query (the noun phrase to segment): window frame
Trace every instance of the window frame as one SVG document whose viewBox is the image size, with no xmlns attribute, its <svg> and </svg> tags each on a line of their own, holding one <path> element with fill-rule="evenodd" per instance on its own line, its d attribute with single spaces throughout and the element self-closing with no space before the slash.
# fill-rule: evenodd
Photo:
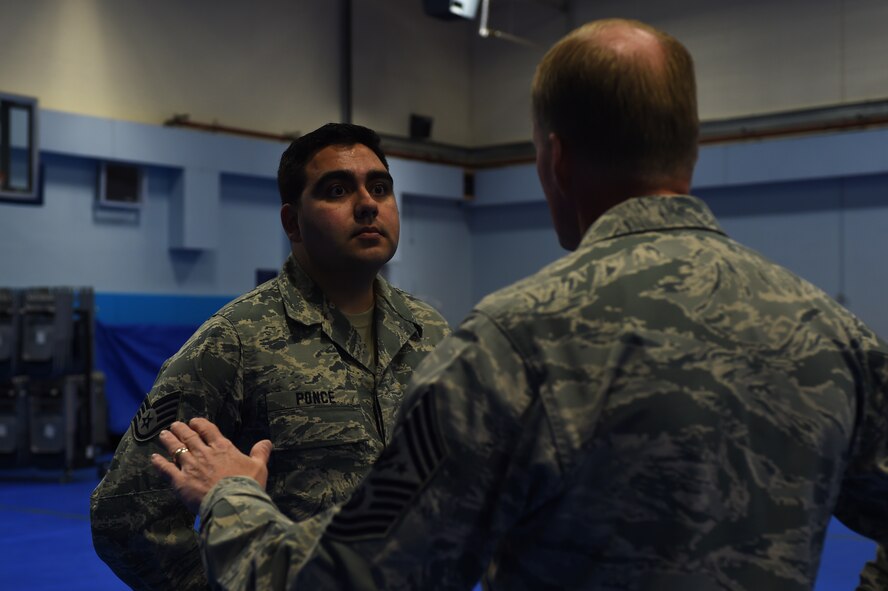
<svg viewBox="0 0 888 591">
<path fill-rule="evenodd" d="M 0 93 L 0 201 L 31 204 L 40 204 L 41 200 L 38 180 L 39 162 L 38 136 L 37 132 L 38 102 L 36 98 L 4 93 Z M 28 143 L 28 186 L 25 190 L 16 189 L 10 186 L 10 173 L 12 149 L 10 145 L 10 115 L 13 109 L 25 109 L 28 113 L 28 127 L 27 131 Z"/>
</svg>

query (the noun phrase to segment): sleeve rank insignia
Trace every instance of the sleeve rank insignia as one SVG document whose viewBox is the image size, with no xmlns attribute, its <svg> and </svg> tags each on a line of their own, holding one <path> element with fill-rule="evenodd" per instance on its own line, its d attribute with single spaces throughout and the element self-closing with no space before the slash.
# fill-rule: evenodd
<svg viewBox="0 0 888 591">
<path fill-rule="evenodd" d="M 180 392 L 174 392 L 161 397 L 149 404 L 148 396 L 142 403 L 131 423 L 133 436 L 136 441 L 143 442 L 150 440 L 162 430 L 168 428 L 176 418 L 181 394 Z"/>
</svg>

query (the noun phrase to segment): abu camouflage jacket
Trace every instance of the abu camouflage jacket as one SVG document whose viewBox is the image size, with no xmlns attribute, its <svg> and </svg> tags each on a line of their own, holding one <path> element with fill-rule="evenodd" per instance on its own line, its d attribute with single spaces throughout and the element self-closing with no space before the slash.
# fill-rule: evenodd
<svg viewBox="0 0 888 591">
<path fill-rule="evenodd" d="M 207 587 L 193 526 L 195 517 L 185 510 L 149 463 L 150 453 L 164 453 L 156 435 L 175 419 L 186 420 L 196 416 L 208 417 L 245 452 L 257 441 L 268 437 L 274 443 L 267 491 L 292 519 L 304 519 L 347 499 L 391 437 L 394 420 L 414 368 L 449 331 L 443 318 L 432 308 L 378 278 L 376 282 L 376 363 L 349 321 L 327 301 L 321 291 L 290 257 L 279 276 L 225 306 L 198 329 L 180 351 L 165 363 L 153 387 L 117 449 L 109 471 L 91 497 L 91 521 L 95 550 L 120 578 L 135 589 L 193 589 Z"/>
</svg>

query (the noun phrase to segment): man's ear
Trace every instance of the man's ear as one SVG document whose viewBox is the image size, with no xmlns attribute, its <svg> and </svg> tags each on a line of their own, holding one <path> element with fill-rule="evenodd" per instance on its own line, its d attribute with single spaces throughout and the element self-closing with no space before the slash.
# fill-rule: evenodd
<svg viewBox="0 0 888 591">
<path fill-rule="evenodd" d="M 282 205 L 280 212 L 281 223 L 283 228 L 291 243 L 297 243 L 302 241 L 301 234 L 298 223 L 298 214 L 297 207 L 288 203 Z"/>
<path fill-rule="evenodd" d="M 570 151 L 561 138 L 555 132 L 550 132 L 548 136 L 551 157 L 550 161 L 552 176 L 560 193 L 564 195 L 570 194 L 570 186 L 573 178 L 572 173 L 572 163 Z"/>
</svg>

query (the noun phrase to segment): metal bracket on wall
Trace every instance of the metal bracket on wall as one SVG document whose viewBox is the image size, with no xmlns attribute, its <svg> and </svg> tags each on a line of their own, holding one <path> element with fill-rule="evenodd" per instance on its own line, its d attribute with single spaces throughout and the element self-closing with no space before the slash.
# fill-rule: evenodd
<svg viewBox="0 0 888 591">
<path fill-rule="evenodd" d="M 484 38 L 495 38 L 531 47 L 542 47 L 537 43 L 524 37 L 489 27 L 489 18 L 490 0 L 482 0 L 481 11 L 478 34 Z M 551 7 L 562 12 L 566 12 L 569 4 L 568 0 L 535 0 L 536 3 Z"/>
</svg>

